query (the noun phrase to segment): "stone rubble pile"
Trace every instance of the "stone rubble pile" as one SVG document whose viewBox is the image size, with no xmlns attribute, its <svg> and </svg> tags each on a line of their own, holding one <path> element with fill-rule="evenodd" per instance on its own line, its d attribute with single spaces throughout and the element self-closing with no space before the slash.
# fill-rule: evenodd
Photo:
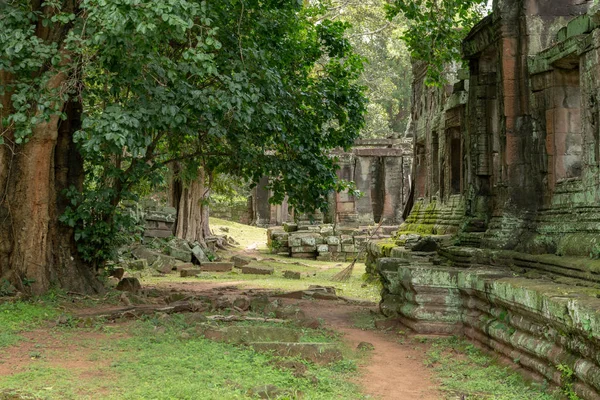
<svg viewBox="0 0 600 400">
<path fill-rule="evenodd" d="M 322 261 L 351 261 L 363 250 L 376 227 L 368 226 L 362 226 L 357 228 L 336 226 L 329 224 L 312 225 L 308 224 L 295 224 L 289 223 L 279 227 L 272 227 L 267 230 L 267 243 L 272 252 L 280 255 L 289 256 L 294 258 L 315 259 Z M 381 226 L 375 235 L 373 235 L 373 239 L 380 239 L 391 238 L 393 232 L 397 230 L 397 226 Z"/>
</svg>

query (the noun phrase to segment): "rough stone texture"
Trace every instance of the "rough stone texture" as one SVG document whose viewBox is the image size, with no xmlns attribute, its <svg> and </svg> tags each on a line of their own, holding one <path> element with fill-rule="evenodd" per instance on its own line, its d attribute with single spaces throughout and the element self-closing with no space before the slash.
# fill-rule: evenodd
<svg viewBox="0 0 600 400">
<path fill-rule="evenodd" d="M 251 257 L 240 255 L 235 255 L 231 257 L 231 260 L 236 268 L 240 268 L 243 266 L 250 264 L 253 260 Z"/>
<path fill-rule="evenodd" d="M 283 271 L 283 274 L 284 278 L 289 279 L 294 279 L 298 280 L 301 279 L 301 273 L 296 271 L 292 271 L 286 270 L 287 271 Z"/>
<path fill-rule="evenodd" d="M 411 133 L 414 138 L 414 206 L 395 239 L 368 244 L 367 273 L 383 282 L 381 309 L 418 333 L 460 333 L 557 385 L 562 385 L 559 364 L 574 370 L 574 389 L 582 399 L 600 399 L 600 262 L 589 258 L 600 255 L 600 57 L 600 12 L 585 13 L 592 1 L 495 0 L 492 14 L 475 26 L 462 45 L 468 69 L 459 71 L 457 77 L 449 77 L 453 84 L 438 89 L 424 86 L 425 65 L 413 64 L 414 77 Z M 449 240 L 439 236 L 438 247 L 418 245 L 430 241 L 420 235 L 455 235 Z"/>
<path fill-rule="evenodd" d="M 248 264 L 248 265 L 241 267 L 242 274 L 249 274 L 266 275 L 270 275 L 274 273 L 274 269 L 270 267 L 265 267 L 261 265 L 256 265 Z"/>
<path fill-rule="evenodd" d="M 184 268 L 180 270 L 180 277 L 194 277 L 200 274 L 203 271 L 199 268 Z"/>
<path fill-rule="evenodd" d="M 328 223 L 309 227 L 314 229 L 308 231 L 304 229 L 293 232 L 286 232 L 280 227 L 272 227 L 267 230 L 267 242 L 273 253 L 290 256 L 294 258 L 301 258 L 316 259 L 322 261 L 338 261 L 352 260 L 364 249 L 372 233 L 374 238 L 389 237 L 386 233 L 390 233 L 396 230 L 398 226 L 382 226 L 375 232 L 376 226 L 342 227 L 334 227 Z"/>
<path fill-rule="evenodd" d="M 141 285 L 138 279 L 133 277 L 126 277 L 121 279 L 118 283 L 116 287 L 116 290 L 124 291 L 132 293 L 138 293 L 141 289 Z"/>
<path fill-rule="evenodd" d="M 231 326 L 233 327 L 213 328 L 207 328 L 203 333 L 206 338 L 218 341 L 237 344 L 253 342 L 296 342 L 300 340 L 301 332 L 297 330 L 287 328 L 279 327 L 245 326 Z"/>
</svg>

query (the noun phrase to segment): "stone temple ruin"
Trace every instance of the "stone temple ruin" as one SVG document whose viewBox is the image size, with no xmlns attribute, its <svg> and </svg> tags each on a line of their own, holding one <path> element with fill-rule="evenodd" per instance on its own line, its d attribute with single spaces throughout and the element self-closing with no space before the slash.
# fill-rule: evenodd
<svg viewBox="0 0 600 400">
<path fill-rule="evenodd" d="M 383 282 L 381 312 L 420 333 L 461 334 L 485 348 L 492 350 L 538 377 L 558 386 L 570 384 L 581 398 L 600 399 L 600 203 L 600 13 L 591 0 L 495 0 L 492 13 L 472 29 L 462 45 L 466 68 L 460 71 L 454 84 L 439 89 L 424 86 L 424 65 L 414 64 L 412 127 L 414 139 L 414 206 L 393 239 L 368 243 L 367 271 Z M 566 368 L 574 372 L 570 379 L 560 372 Z"/>
<path fill-rule="evenodd" d="M 325 261 L 337 260 L 342 261 L 354 259 L 364 248 L 370 236 L 380 239 L 391 238 L 391 234 L 402 220 L 402 212 L 409 199 L 410 193 L 410 175 L 412 164 L 412 142 L 410 137 L 406 139 L 380 139 L 358 140 L 350 151 L 346 152 L 339 150 L 332 153 L 338 160 L 339 165 L 338 176 L 343 179 L 354 182 L 362 196 L 354 196 L 347 192 L 332 194 L 329 199 L 329 211 L 324 215 L 303 216 L 290 214 L 287 204 L 279 205 L 268 204 L 269 192 L 263 188 L 267 181 L 258 185 L 254 192 L 254 202 L 258 211 L 256 221 L 263 226 L 276 225 L 268 229 L 268 244 L 274 253 L 299 258 L 315 258 Z M 376 230 L 376 225 L 383 225 Z"/>
</svg>

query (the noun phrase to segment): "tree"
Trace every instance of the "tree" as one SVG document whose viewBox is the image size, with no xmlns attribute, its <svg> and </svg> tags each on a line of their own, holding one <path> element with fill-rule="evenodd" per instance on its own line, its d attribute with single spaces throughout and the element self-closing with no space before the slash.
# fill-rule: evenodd
<svg viewBox="0 0 600 400">
<path fill-rule="evenodd" d="M 361 132 L 361 138 L 385 138 L 391 136 L 398 136 L 405 132 L 410 110 L 411 88 L 412 78 L 410 73 L 411 62 L 407 47 L 400 37 L 406 26 L 406 21 L 399 15 L 387 21 L 384 6 L 388 3 L 383 0 L 333 0 L 327 3 L 327 17 L 349 23 L 346 36 L 355 49 L 356 53 L 364 57 L 367 61 L 359 82 L 366 87 L 366 96 L 369 100 L 365 117 L 365 126 Z"/>
<path fill-rule="evenodd" d="M 445 83 L 445 73 L 448 66 L 453 63 L 461 61 L 461 45 L 462 41 L 473 26 L 480 21 L 486 10 L 487 0 L 394 0 L 387 8 L 388 18 L 393 18 L 400 13 L 407 19 L 407 28 L 401 37 L 406 43 L 413 59 L 425 62 L 428 66 L 426 84 L 440 84 Z"/>
<path fill-rule="evenodd" d="M 72 143 L 73 132 L 79 128 L 81 105 L 76 101 L 68 102 L 69 79 L 76 71 L 68 68 L 72 62 L 64 43 L 73 24 L 71 16 L 78 11 L 76 1 L 66 0 L 55 4 L 36 2 L 0 2 L 0 227 L 0 279 L 9 281 L 19 289 L 42 293 L 54 283 L 75 291 L 98 291 L 103 289 L 94 279 L 93 271 L 84 267 L 76 250 L 72 229 L 58 224 L 57 220 L 67 204 L 59 197 L 60 191 L 70 186 L 82 187 L 82 161 Z"/>
<path fill-rule="evenodd" d="M 351 146 L 363 123 L 364 99 L 361 86 L 354 83 L 363 65 L 344 38 L 344 24 L 325 20 L 315 26 L 316 10 L 293 1 L 227 1 L 208 3 L 202 1 L 160 0 L 145 3 L 129 0 L 88 0 L 63 2 L 16 2 L 7 4 L 1 15 L 2 63 L 2 135 L 6 144 L 2 148 L 0 180 L 5 194 L 0 205 L 0 216 L 10 222 L 0 226 L 2 275 L 21 286 L 28 282 L 33 292 L 44 292 L 52 282 L 81 291 L 98 288 L 93 281 L 93 270 L 112 256 L 111 251 L 127 233 L 131 221 L 121 206 L 123 200 L 136 199 L 138 186 L 159 183 L 170 165 L 178 162 L 184 176 L 193 176 L 201 165 L 207 174 L 221 170 L 257 182 L 263 175 L 271 176 L 275 202 L 287 195 L 299 211 L 325 207 L 328 192 L 346 187 L 335 175 L 335 161 L 327 157 L 328 148 Z M 63 235 L 51 239 L 70 251 L 64 260 L 74 267 L 66 269 L 48 243 L 49 235 L 59 230 L 58 218 L 69 227 L 62 226 Z M 69 144 L 68 151 L 54 151 L 62 142 Z M 32 181 L 44 188 L 42 192 L 30 190 Z M 55 154 L 69 161 L 54 164 Z M 83 169 L 86 183 L 81 187 Z M 77 161 L 77 149 L 83 158 Z"/>
</svg>

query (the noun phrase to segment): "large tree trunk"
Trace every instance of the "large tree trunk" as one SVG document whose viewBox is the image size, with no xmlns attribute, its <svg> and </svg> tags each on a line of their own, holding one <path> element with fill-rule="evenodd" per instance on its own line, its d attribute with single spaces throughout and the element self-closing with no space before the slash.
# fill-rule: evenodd
<svg viewBox="0 0 600 400">
<path fill-rule="evenodd" d="M 62 190 L 72 185 L 81 189 L 83 174 L 82 162 L 72 141 L 72 133 L 77 127 L 81 110 L 78 105 L 69 104 L 66 111 L 69 118 L 61 123 L 58 117 L 37 126 L 28 142 L 24 145 L 1 146 L 0 151 L 0 186 L 3 190 L 3 196 L 0 202 L 0 278 L 6 279 L 22 291 L 39 295 L 54 285 L 69 290 L 81 292 L 98 292 L 103 289 L 91 269 L 85 267 L 77 253 L 72 230 L 59 222 L 58 218 L 64 210 L 65 204 L 60 194 Z"/>
<path fill-rule="evenodd" d="M 177 215 L 176 236 L 191 242 L 198 242 L 203 244 L 205 238 L 211 235 L 209 224 L 209 209 L 208 205 L 209 189 L 205 183 L 205 174 L 203 168 L 199 168 L 198 174 L 198 178 L 187 184 L 183 183 L 174 176 L 174 180 L 172 184 L 172 193 L 180 193 L 178 202 L 172 201 L 172 205 L 177 208 Z M 176 197 L 171 196 L 172 200 Z"/>
<path fill-rule="evenodd" d="M 81 292 L 96 292 L 104 290 L 92 271 L 84 266 L 77 254 L 72 231 L 59 223 L 58 218 L 66 206 L 60 196 L 61 191 L 71 185 L 81 188 L 83 172 L 81 160 L 72 142 L 72 134 L 79 126 L 81 108 L 76 102 L 62 105 L 68 120 L 63 121 L 56 115 L 34 127 L 27 143 L 19 145 L 14 142 L 14 133 L 3 126 L 4 145 L 0 145 L 0 280 L 6 279 L 23 292 L 40 295 L 54 285 L 69 290 Z M 41 21 L 36 33 L 42 40 L 56 42 L 59 48 L 66 35 L 66 27 L 60 26 L 55 29 L 43 27 Z M 47 89 L 56 89 L 62 87 L 68 78 L 64 73 L 57 72 L 47 83 Z M 11 93 L 4 93 L 1 97 L 0 119 L 11 113 Z M 15 81 L 15 77 L 0 69 L 0 87 Z M 76 11 L 76 3 L 72 0 L 64 1 L 63 11 Z M 41 7 L 41 3 L 34 3 L 33 7 Z M 39 8 L 43 13 L 50 9 Z"/>
</svg>

